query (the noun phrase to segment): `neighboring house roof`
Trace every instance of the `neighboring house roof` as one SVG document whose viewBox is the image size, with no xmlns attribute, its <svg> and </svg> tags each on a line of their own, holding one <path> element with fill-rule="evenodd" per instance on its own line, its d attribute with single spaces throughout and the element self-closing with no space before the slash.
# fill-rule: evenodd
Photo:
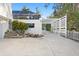
<svg viewBox="0 0 79 59">
<path fill-rule="evenodd" d="M 13 14 L 36 14 L 34 12 L 30 11 L 12 11 Z"/>
<path fill-rule="evenodd" d="M 31 11 L 12 11 L 13 15 L 13 18 L 16 19 L 27 19 L 27 16 L 32 17 L 34 18 L 32 19 L 38 19 L 42 16 L 41 15 Z"/>
</svg>

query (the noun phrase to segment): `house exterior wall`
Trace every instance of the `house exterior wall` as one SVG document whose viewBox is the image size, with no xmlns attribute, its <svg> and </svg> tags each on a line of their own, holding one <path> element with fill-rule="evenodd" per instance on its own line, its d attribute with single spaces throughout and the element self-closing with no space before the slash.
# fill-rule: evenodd
<svg viewBox="0 0 79 59">
<path fill-rule="evenodd" d="M 1 21 L 0 24 L 0 39 L 3 39 L 6 31 L 8 30 L 9 26 L 8 21 Z"/>
<path fill-rule="evenodd" d="M 6 17 L 7 13 L 6 15 L 5 7 L 3 3 L 0 3 L 0 15 Z"/>
<path fill-rule="evenodd" d="M 12 15 L 11 4 L 7 3 L 0 3 L 0 39 L 3 39 L 6 31 L 9 29 L 9 20 L 12 20 Z"/>
<path fill-rule="evenodd" d="M 59 27 L 59 23 L 56 21 L 60 19 L 58 18 L 51 18 L 53 19 L 49 18 L 47 19 L 43 19 L 42 22 L 44 24 L 51 24 L 51 32 L 59 33 L 57 32 L 60 30 L 56 29 Z"/>
<path fill-rule="evenodd" d="M 29 23 L 34 23 L 34 28 L 28 28 L 27 32 L 29 33 L 38 34 L 42 34 L 42 24 L 41 20 L 31 20 L 19 19 L 14 19 L 20 21 L 20 22 Z"/>
<path fill-rule="evenodd" d="M 9 19 L 12 19 L 12 13 L 11 4 L 9 3 L 0 3 L 0 15 Z"/>
</svg>

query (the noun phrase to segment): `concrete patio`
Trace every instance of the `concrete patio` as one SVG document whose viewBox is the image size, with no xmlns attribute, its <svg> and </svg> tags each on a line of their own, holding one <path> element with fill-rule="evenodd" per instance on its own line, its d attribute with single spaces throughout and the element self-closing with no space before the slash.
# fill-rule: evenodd
<svg viewBox="0 0 79 59">
<path fill-rule="evenodd" d="M 45 32 L 44 34 L 45 36 L 41 38 L 26 38 L 18 39 L 20 38 L 16 39 L 17 38 L 11 39 L 6 39 L 0 40 L 0 55 L 3 56 L 79 56 L 79 42 L 76 42 L 72 40 L 68 39 L 62 37 L 57 34 L 53 33 Z"/>
</svg>

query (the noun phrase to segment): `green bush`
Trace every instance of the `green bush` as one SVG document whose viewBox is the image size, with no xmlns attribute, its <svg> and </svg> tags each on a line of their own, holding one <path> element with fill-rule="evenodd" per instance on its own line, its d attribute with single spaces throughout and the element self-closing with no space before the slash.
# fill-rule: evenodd
<svg viewBox="0 0 79 59">
<path fill-rule="evenodd" d="M 46 24 L 46 29 L 47 31 L 51 31 L 51 24 Z"/>
<path fill-rule="evenodd" d="M 12 29 L 17 32 L 24 33 L 26 29 L 27 31 L 28 28 L 28 24 L 21 22 L 17 21 L 13 21 L 12 24 Z"/>
</svg>

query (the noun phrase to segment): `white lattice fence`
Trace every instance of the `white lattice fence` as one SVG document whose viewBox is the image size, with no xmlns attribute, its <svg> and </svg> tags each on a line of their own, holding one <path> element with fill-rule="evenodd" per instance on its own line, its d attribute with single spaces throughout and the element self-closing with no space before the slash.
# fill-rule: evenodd
<svg viewBox="0 0 79 59">
<path fill-rule="evenodd" d="M 61 35 L 66 36 L 67 36 L 67 16 L 63 16 L 65 17 L 61 17 L 59 21 L 59 30 Z"/>
<path fill-rule="evenodd" d="M 62 36 L 66 36 L 67 34 L 67 16 L 66 15 L 54 21 L 53 26 L 54 24 L 54 32 L 57 33 L 61 34 Z"/>
</svg>

